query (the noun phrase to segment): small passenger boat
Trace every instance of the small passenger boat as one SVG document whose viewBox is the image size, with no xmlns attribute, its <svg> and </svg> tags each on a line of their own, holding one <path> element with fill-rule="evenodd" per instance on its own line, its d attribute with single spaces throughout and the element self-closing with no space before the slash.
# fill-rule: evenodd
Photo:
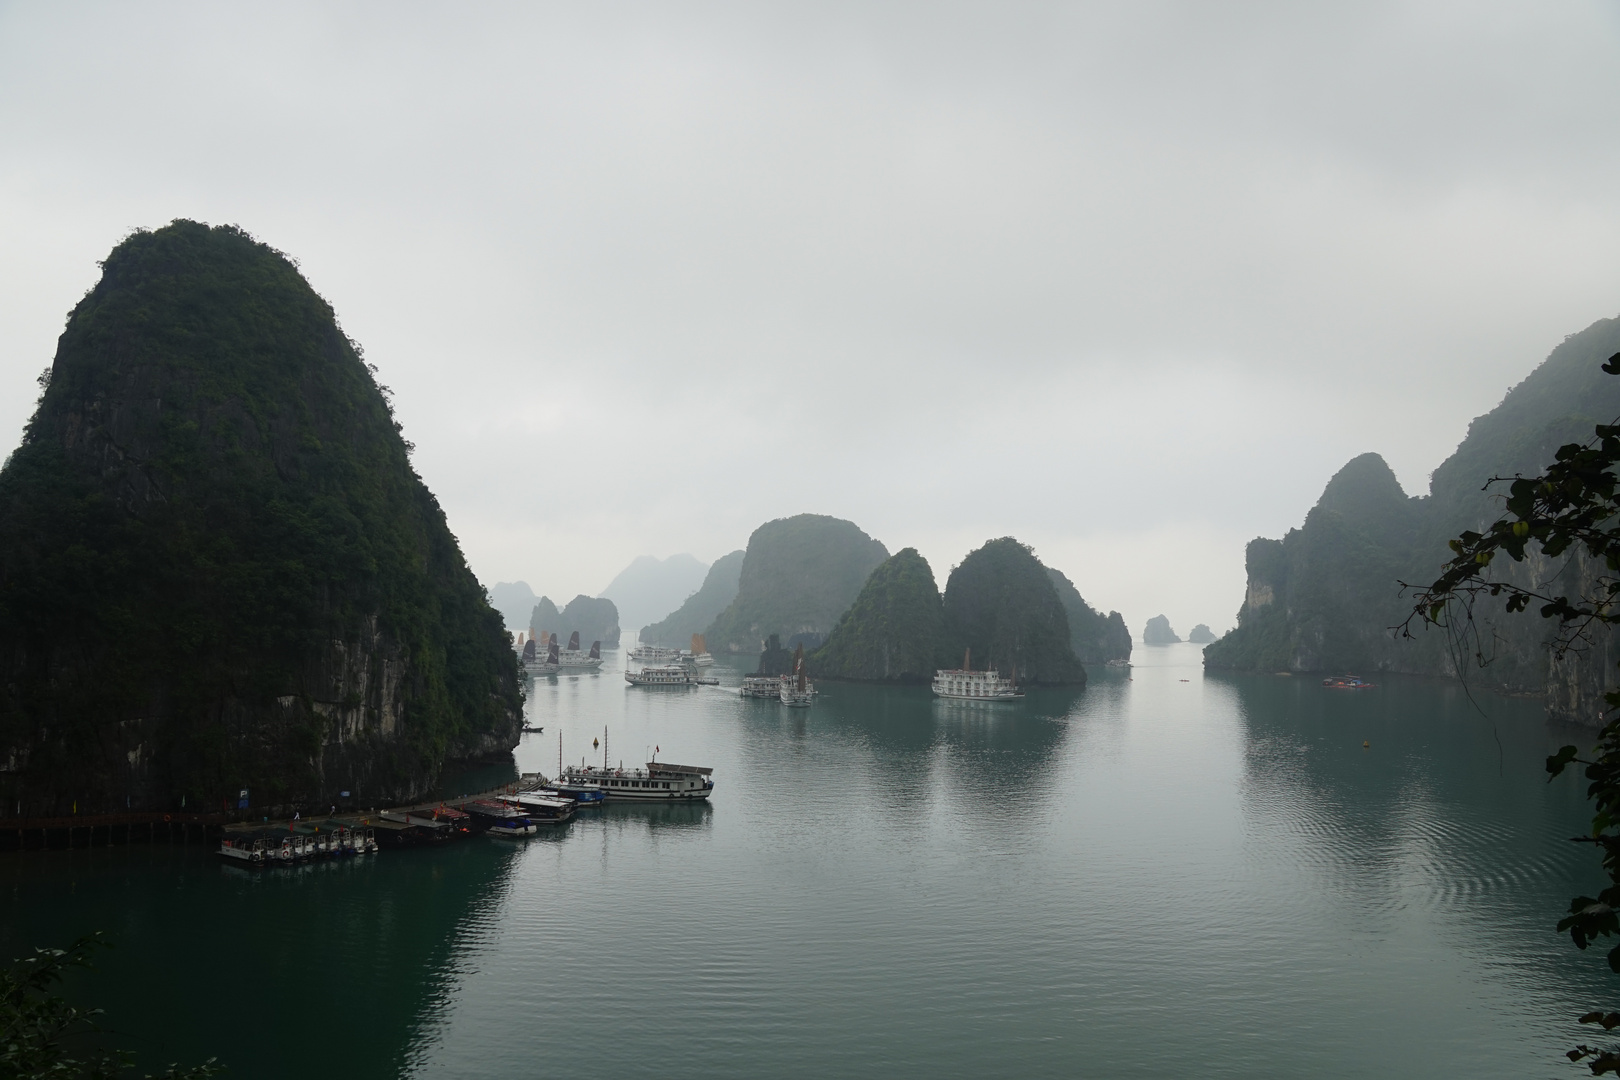
<svg viewBox="0 0 1620 1080">
<path fill-rule="evenodd" d="M 794 676 L 781 680 L 779 698 L 782 704 L 792 707 L 807 707 L 811 705 L 816 692 L 806 677 L 803 661 L 803 647 L 801 643 L 796 650 L 794 661 Z"/>
<path fill-rule="evenodd" d="M 712 768 L 649 762 L 645 769 L 597 769 L 591 766 L 569 767 L 564 773 L 564 779 L 571 781 L 583 780 L 597 783 L 609 800 L 659 801 L 708 799 L 713 791 Z"/>
<path fill-rule="evenodd" d="M 1359 690 L 1375 688 L 1377 684 L 1352 676 L 1330 677 L 1323 680 L 1323 686 L 1327 688 L 1353 690 Z"/>
<path fill-rule="evenodd" d="M 477 800 L 465 804 L 465 809 L 471 816 L 473 826 L 476 830 L 498 836 L 514 837 L 532 835 L 538 831 L 537 827 L 526 815 L 504 802 L 492 800 Z"/>
<path fill-rule="evenodd" d="M 745 697 L 765 698 L 779 700 L 785 676 L 776 676 L 749 675 L 745 676 L 739 689 L 739 693 Z"/>
<path fill-rule="evenodd" d="M 637 671 L 627 671 L 623 674 L 627 682 L 637 686 L 686 686 L 693 685 L 695 676 L 692 670 L 682 665 L 654 665 L 645 667 Z"/>
</svg>

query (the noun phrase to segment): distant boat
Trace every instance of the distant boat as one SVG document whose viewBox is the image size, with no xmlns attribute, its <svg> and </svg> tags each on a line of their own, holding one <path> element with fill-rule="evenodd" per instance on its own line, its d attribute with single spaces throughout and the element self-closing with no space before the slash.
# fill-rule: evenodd
<svg viewBox="0 0 1620 1080">
<path fill-rule="evenodd" d="M 1022 699 L 1025 695 L 1017 688 L 1015 679 L 1003 678 L 996 670 L 976 671 L 971 670 L 971 650 L 965 650 L 963 669 L 937 669 L 932 685 L 934 696 L 951 699 L 994 701 Z"/>
<path fill-rule="evenodd" d="M 694 633 L 691 638 L 691 648 L 689 653 L 683 655 L 682 659 L 700 667 L 709 666 L 716 662 L 707 649 L 705 638 L 702 634 Z"/>
<path fill-rule="evenodd" d="M 561 669 L 559 650 L 553 635 L 547 647 L 547 657 L 543 660 L 532 659 L 526 645 L 524 665 L 525 673 L 534 676 L 547 676 L 557 674 Z"/>
<path fill-rule="evenodd" d="M 673 648 L 665 647 L 649 644 L 639 644 L 629 653 L 629 659 L 638 663 L 653 664 L 664 664 L 677 660 L 680 655 L 680 650 Z"/>
<path fill-rule="evenodd" d="M 741 696 L 760 698 L 766 698 L 776 700 L 780 698 L 783 682 L 788 677 L 784 676 L 769 676 L 751 675 L 745 676 L 739 689 Z"/>
<path fill-rule="evenodd" d="M 685 665 L 675 664 L 645 666 L 637 671 L 627 671 L 623 674 L 627 682 L 637 686 L 692 686 L 696 680 L 695 672 Z"/>
<path fill-rule="evenodd" d="M 803 661 L 803 647 L 801 643 L 796 650 L 794 660 L 794 672 L 792 677 L 781 680 L 779 694 L 779 699 L 782 703 L 791 707 L 810 707 L 816 692 L 806 676 Z"/>
<path fill-rule="evenodd" d="M 558 660 L 561 670 L 595 670 L 600 668 L 603 662 L 600 652 L 600 641 L 594 641 L 588 654 L 580 650 L 579 631 L 574 631 L 571 635 L 568 647 L 559 651 Z"/>
<path fill-rule="evenodd" d="M 1376 684 L 1351 675 L 1343 677 L 1330 677 L 1323 680 L 1323 687 L 1337 689 L 1358 690 L 1376 688 Z"/>
</svg>

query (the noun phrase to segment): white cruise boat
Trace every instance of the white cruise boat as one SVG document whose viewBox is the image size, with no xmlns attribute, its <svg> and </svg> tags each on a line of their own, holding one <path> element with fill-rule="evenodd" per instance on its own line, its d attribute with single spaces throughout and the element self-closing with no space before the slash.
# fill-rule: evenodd
<svg viewBox="0 0 1620 1080">
<path fill-rule="evenodd" d="M 555 640 L 548 642 L 546 657 L 542 659 L 537 656 L 535 642 L 532 638 L 525 646 L 523 657 L 523 667 L 526 675 L 537 676 L 555 675 L 561 670 L 560 653 Z"/>
<path fill-rule="evenodd" d="M 629 659 L 636 662 L 646 664 L 666 664 L 678 660 L 681 650 L 649 644 L 639 644 L 629 653 Z"/>
<path fill-rule="evenodd" d="M 811 705 L 816 692 L 813 686 L 806 677 L 803 661 L 803 648 L 802 643 L 796 650 L 794 661 L 794 674 L 790 677 L 784 677 L 780 682 L 779 699 L 782 703 L 791 707 L 807 707 Z"/>
<path fill-rule="evenodd" d="M 588 654 L 580 649 L 579 632 L 575 631 L 571 635 L 567 648 L 559 651 L 558 660 L 561 671 L 596 670 L 600 668 L 603 662 L 600 652 L 600 641 L 593 642 Z"/>
<path fill-rule="evenodd" d="M 691 647 L 689 652 L 683 652 L 681 657 L 682 661 L 698 667 L 704 667 L 713 665 L 715 661 L 707 649 L 705 638 L 702 634 L 693 634 L 691 640 Z"/>
<path fill-rule="evenodd" d="M 971 669 L 969 653 L 964 656 L 964 669 L 937 669 L 932 685 L 933 695 L 944 698 L 981 701 L 986 700 L 1014 700 L 1023 698 L 1025 693 L 1017 688 L 1014 679 L 1003 678 L 996 670 L 976 671 Z"/>
<path fill-rule="evenodd" d="M 666 801 L 708 799 L 713 791 L 712 768 L 648 762 L 645 769 L 599 769 L 591 766 L 569 767 L 564 771 L 562 779 L 568 782 L 592 782 L 599 785 L 608 800 Z"/>
<path fill-rule="evenodd" d="M 687 686 L 695 684 L 695 675 L 692 669 L 680 664 L 668 664 L 664 665 L 649 665 L 637 671 L 627 671 L 623 674 L 627 682 L 639 686 Z"/>
<path fill-rule="evenodd" d="M 785 676 L 775 676 L 751 675 L 745 676 L 739 689 L 741 696 L 758 698 L 779 699 Z"/>
</svg>

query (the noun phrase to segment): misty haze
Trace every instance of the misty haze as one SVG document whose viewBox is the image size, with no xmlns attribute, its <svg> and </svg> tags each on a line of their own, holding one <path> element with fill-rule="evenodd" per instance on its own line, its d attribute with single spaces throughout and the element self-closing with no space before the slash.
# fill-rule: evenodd
<svg viewBox="0 0 1620 1080">
<path fill-rule="evenodd" d="M 1620 1070 L 1620 836 L 1607 817 L 1620 800 L 1620 150 L 1620 10 L 1610 3 L 645 5 L 28 5 L 0 2 L 0 903 L 6 1066 L 21 1076 L 203 1076 L 498 1077 L 584 1068 L 626 1076 L 1157 1076 L 1188 1070 L 1246 1077 L 1583 1074 Z"/>
</svg>

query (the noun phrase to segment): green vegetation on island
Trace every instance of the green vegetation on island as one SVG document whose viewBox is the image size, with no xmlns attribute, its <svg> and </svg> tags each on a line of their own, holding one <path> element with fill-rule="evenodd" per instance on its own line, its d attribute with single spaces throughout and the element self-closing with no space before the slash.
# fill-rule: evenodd
<svg viewBox="0 0 1620 1080">
<path fill-rule="evenodd" d="M 1620 319 L 1607 319 L 1568 337 L 1492 411 L 1474 420 L 1458 449 L 1433 473 L 1427 498 L 1408 498 L 1381 457 L 1368 453 L 1350 461 L 1333 479 L 1302 525 L 1280 540 L 1256 539 L 1247 546 L 1248 587 L 1235 629 L 1203 651 L 1207 668 L 1247 671 L 1395 671 L 1428 674 L 1458 674 L 1457 657 L 1442 634 L 1427 632 L 1406 640 L 1391 632 L 1410 608 L 1399 583 L 1428 580 L 1434 566 L 1450 557 L 1448 540 L 1497 516 L 1497 494 L 1482 489 L 1491 477 L 1534 474 L 1566 443 L 1589 438 L 1595 426 L 1620 416 L 1620 381 L 1604 375 L 1601 364 L 1620 347 Z M 1505 690 L 1545 691 L 1549 717 L 1592 724 L 1608 678 L 1606 654 L 1616 648 L 1607 630 L 1597 649 L 1557 656 L 1548 651 L 1552 633 L 1534 620 L 1510 619 L 1500 609 L 1484 607 L 1474 617 L 1492 663 L 1469 677 Z M 1589 572 L 1579 554 L 1569 567 L 1537 551 L 1506 569 L 1521 585 Z"/>
<path fill-rule="evenodd" d="M 1143 637 L 1144 644 L 1152 646 L 1173 644 L 1181 642 L 1181 638 L 1175 633 L 1166 616 L 1162 614 L 1149 619 L 1144 628 Z"/>
<path fill-rule="evenodd" d="M 869 574 L 889 556 L 885 547 L 850 522 L 822 515 L 804 514 L 763 524 L 751 535 L 742 564 L 735 598 L 704 631 L 711 652 L 752 653 L 773 632 L 786 640 L 801 634 L 827 634 L 858 595 Z"/>
<path fill-rule="evenodd" d="M 638 636 L 641 642 L 673 647 L 687 647 L 692 635 L 705 632 L 736 597 L 745 553 L 739 549 L 724 556 L 710 566 L 700 588 L 685 600 L 679 608 L 659 622 L 643 627 Z"/>
<path fill-rule="evenodd" d="M 874 569 L 851 607 L 838 619 L 824 645 L 808 657 L 808 669 L 818 677 L 874 681 L 927 682 L 944 662 L 944 612 L 942 599 L 927 561 L 913 548 L 904 548 Z"/>
<path fill-rule="evenodd" d="M 994 668 L 1009 676 L 1015 672 L 1020 682 L 1056 685 L 1085 684 L 1087 673 L 1071 647 L 1068 619 L 1054 582 L 1031 548 L 1009 537 L 989 541 L 966 557 L 949 575 L 943 599 L 947 648 L 953 655 L 970 648 L 975 668 Z"/>
<path fill-rule="evenodd" d="M 1057 592 L 1069 621 L 1071 647 L 1077 658 L 1086 665 L 1104 665 L 1112 661 L 1128 661 L 1133 647 L 1132 639 L 1122 615 L 1114 610 L 1105 617 L 1086 603 L 1073 583 L 1060 571 L 1048 567 L 1047 572 Z"/>
<path fill-rule="evenodd" d="M 565 644 L 573 632 L 579 631 L 582 648 L 588 649 L 593 641 L 600 641 L 604 648 L 616 648 L 620 643 L 620 628 L 617 608 L 613 601 L 603 598 L 594 598 L 580 594 L 570 601 L 560 614 L 560 641 Z"/>
<path fill-rule="evenodd" d="M 290 260 L 235 228 L 178 222 L 126 238 L 106 258 L 100 282 L 73 308 L 22 443 L 0 470 L 0 745 L 0 794 L 15 813 L 42 814 L 149 808 L 234 808 L 243 788 L 254 806 L 337 802 L 342 790 L 371 804 L 430 791 L 446 759 L 508 751 L 521 735 L 519 672 L 501 620 L 465 561 L 438 503 L 413 469 L 384 387 Z"/>
</svg>

